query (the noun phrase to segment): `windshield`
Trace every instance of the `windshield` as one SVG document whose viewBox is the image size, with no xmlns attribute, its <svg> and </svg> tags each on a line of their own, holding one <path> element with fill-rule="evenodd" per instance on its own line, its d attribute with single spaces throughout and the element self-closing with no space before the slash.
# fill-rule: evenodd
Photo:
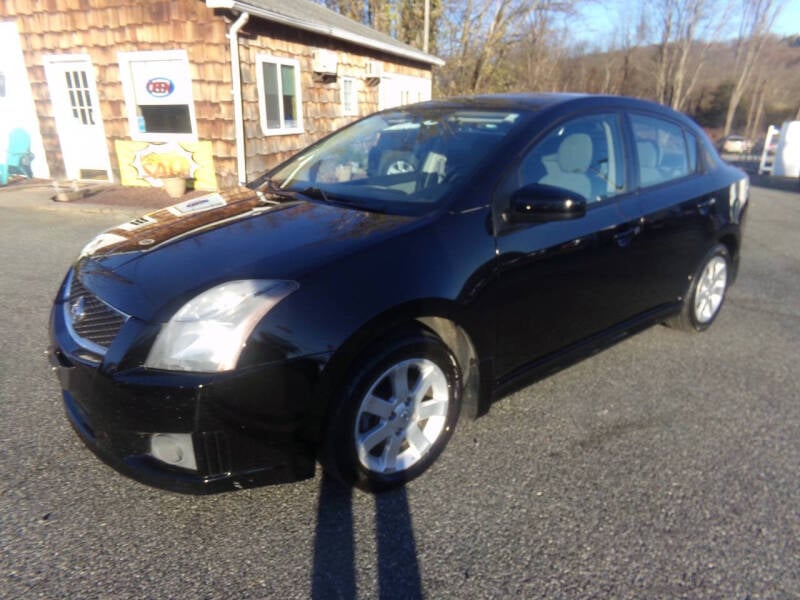
<svg viewBox="0 0 800 600">
<path fill-rule="evenodd" d="M 273 172 L 264 186 L 276 192 L 297 192 L 319 200 L 358 206 L 367 210 L 403 213 L 419 213 L 437 205 L 461 178 L 470 173 L 485 158 L 491 155 L 518 121 L 521 114 L 515 112 L 434 107 L 418 107 L 413 109 L 376 114 L 339 131 L 319 144 L 302 152 Z"/>
</svg>

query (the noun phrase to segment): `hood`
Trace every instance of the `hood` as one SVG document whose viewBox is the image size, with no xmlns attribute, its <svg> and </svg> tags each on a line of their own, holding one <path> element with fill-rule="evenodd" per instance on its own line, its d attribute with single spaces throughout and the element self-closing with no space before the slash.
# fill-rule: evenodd
<svg viewBox="0 0 800 600">
<path fill-rule="evenodd" d="M 212 194 L 149 213 L 101 233 L 84 248 L 75 267 L 86 288 L 122 312 L 144 320 L 163 319 L 194 295 L 224 281 L 253 278 L 302 280 L 305 276 L 329 262 L 358 251 L 409 225 L 419 218 L 374 213 L 341 206 L 300 200 L 277 203 L 264 202 L 253 190 L 241 188 L 225 194 Z"/>
</svg>

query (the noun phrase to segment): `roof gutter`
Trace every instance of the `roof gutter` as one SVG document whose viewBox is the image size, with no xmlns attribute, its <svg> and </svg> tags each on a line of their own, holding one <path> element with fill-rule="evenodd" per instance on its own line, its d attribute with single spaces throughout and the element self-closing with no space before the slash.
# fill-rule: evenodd
<svg viewBox="0 0 800 600">
<path fill-rule="evenodd" d="M 242 12 L 231 26 L 228 33 L 230 46 L 232 77 L 232 89 L 234 109 L 234 120 L 236 147 L 237 169 L 238 182 L 242 185 L 247 183 L 245 138 L 243 116 L 243 105 L 241 89 L 241 77 L 238 34 L 241 28 L 248 22 L 250 15 L 246 12 Z"/>
<path fill-rule="evenodd" d="M 320 34 L 358 45 L 416 61 L 438 66 L 442 66 L 446 63 L 439 58 L 423 52 L 377 40 L 341 29 L 302 19 L 297 19 L 260 7 L 238 0 L 205 0 L 206 5 L 210 8 L 226 9 L 242 11 L 263 19 Z"/>
</svg>

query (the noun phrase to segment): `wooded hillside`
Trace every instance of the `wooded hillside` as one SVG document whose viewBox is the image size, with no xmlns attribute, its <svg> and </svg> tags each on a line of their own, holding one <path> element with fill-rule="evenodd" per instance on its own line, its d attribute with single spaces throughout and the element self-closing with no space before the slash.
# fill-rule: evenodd
<svg viewBox="0 0 800 600">
<path fill-rule="evenodd" d="M 631 95 L 656 100 L 689 114 L 717 137 L 734 132 L 761 139 L 768 124 L 800 117 L 800 22 L 798 35 L 782 38 L 771 33 L 787 0 L 606 0 L 605 4 L 617 23 L 608 40 L 578 41 L 577 28 L 586 26 L 585 10 L 599 3 L 576 0 L 429 0 L 429 50 L 448 62 L 434 73 L 435 96 L 514 91 L 567 91 Z M 418 48 L 423 48 L 425 0 L 316 0 L 332 9 L 368 24 Z"/>
</svg>

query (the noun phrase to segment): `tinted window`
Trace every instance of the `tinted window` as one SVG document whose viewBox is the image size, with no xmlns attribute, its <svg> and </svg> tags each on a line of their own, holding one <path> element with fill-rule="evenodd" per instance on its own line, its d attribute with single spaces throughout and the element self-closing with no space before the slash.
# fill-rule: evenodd
<svg viewBox="0 0 800 600">
<path fill-rule="evenodd" d="M 539 183 L 564 188 L 581 195 L 589 202 L 597 202 L 620 193 L 624 190 L 625 175 L 620 130 L 617 116 L 613 114 L 599 114 L 582 117 L 563 123 L 549 133 L 528 152 L 518 168 L 517 181 L 519 187 L 533 183 Z"/>
<path fill-rule="evenodd" d="M 673 123 L 657 118 L 638 115 L 631 115 L 631 121 L 634 135 L 639 167 L 640 185 L 644 187 L 654 185 L 683 177 L 689 174 L 690 159 L 683 133 L 683 128 Z M 696 155 L 694 160 L 696 164 Z"/>
<path fill-rule="evenodd" d="M 139 105 L 138 108 L 144 123 L 144 132 L 153 133 L 183 133 L 192 134 L 192 129 L 191 118 L 188 105 Z"/>
</svg>

